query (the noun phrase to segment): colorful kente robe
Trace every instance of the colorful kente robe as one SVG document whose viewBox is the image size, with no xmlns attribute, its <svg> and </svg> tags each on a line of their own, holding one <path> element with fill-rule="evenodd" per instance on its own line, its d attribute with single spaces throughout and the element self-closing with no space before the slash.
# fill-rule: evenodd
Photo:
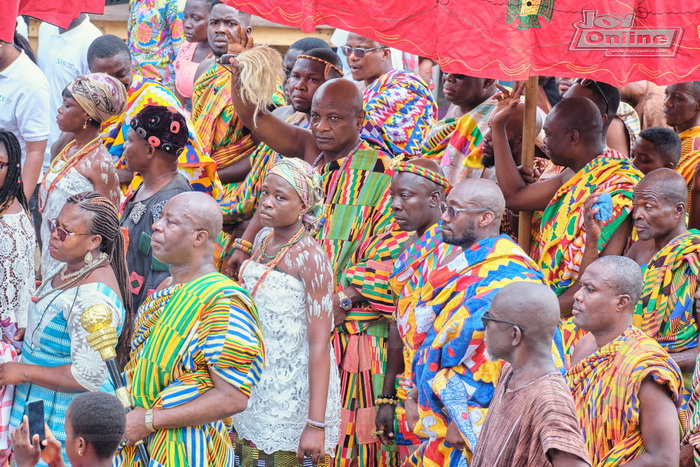
<svg viewBox="0 0 700 467">
<path fill-rule="evenodd" d="M 437 107 L 433 97 L 423 80 L 416 74 L 399 70 L 393 70 L 380 77 L 365 89 L 363 93 L 363 99 L 366 118 L 373 124 L 382 129 L 389 141 L 387 145 L 393 156 L 403 153 L 413 156 L 420 155 L 420 146 L 429 128 L 434 124 L 437 113 Z"/>
<path fill-rule="evenodd" d="M 189 133 L 189 139 L 184 151 L 178 158 L 178 171 L 187 178 L 194 190 L 207 193 L 218 199 L 223 194 L 216 170 L 216 164 L 204 150 L 191 122 L 182 109 L 178 100 L 170 90 L 157 82 L 134 75 L 132 84 L 127 93 L 127 103 L 125 112 L 104 122 L 101 129 L 101 134 L 104 144 L 112 156 L 118 169 L 126 169 L 126 163 L 123 153 L 131 120 L 145 107 L 149 105 L 156 105 L 169 106 L 175 108 L 186 117 Z M 126 195 L 131 193 L 141 184 L 142 178 L 136 173 L 133 180 L 126 190 Z"/>
<path fill-rule="evenodd" d="M 679 136 L 682 142 L 682 151 L 680 160 L 675 169 L 679 173 L 683 176 L 687 183 L 689 190 L 693 180 L 695 167 L 700 161 L 700 126 L 696 127 L 693 127 L 680 133 Z"/>
<path fill-rule="evenodd" d="M 428 330 L 432 326 L 434 315 L 431 310 L 424 308 L 416 309 L 415 305 L 421 300 L 426 300 L 433 294 L 428 279 L 430 273 L 444 257 L 452 252 L 454 247 L 442 243 L 442 220 L 427 229 L 423 235 L 401 253 L 395 262 L 389 281 L 396 303 L 395 319 L 403 344 L 404 372 L 397 377 L 397 394 L 399 401 L 395 411 L 397 427 L 395 440 L 398 445 L 409 445 L 420 444 L 420 440 L 408 429 L 405 413 L 405 401 L 413 386 L 412 362 L 415 352 L 423 342 Z"/>
<path fill-rule="evenodd" d="M 259 193 L 265 177 L 269 170 L 280 160 L 281 156 L 264 143 L 260 143 L 250 157 L 251 163 L 251 170 L 243 181 L 227 199 L 223 200 L 220 204 L 225 216 L 232 222 L 238 223 L 251 218 L 257 209 Z M 286 119 L 287 123 L 302 128 L 308 128 L 309 122 L 305 118 L 305 113 L 296 112 Z M 231 255 L 228 251 L 226 256 Z"/>
<path fill-rule="evenodd" d="M 633 188 L 643 176 L 632 164 L 631 160 L 614 150 L 608 148 L 606 152 L 592 160 L 563 185 L 559 189 L 549 203 L 542 216 L 539 254 L 534 259 L 538 260 L 548 284 L 559 296 L 578 280 L 578 272 L 585 244 L 586 236 L 583 214 L 584 203 L 591 195 L 605 193 L 612 195 L 613 211 L 611 218 L 603 223 L 598 252 L 602 251 L 614 233 L 632 211 Z"/>
<path fill-rule="evenodd" d="M 260 378 L 264 360 L 264 347 L 256 308 L 249 294 L 227 277 L 217 273 L 211 273 L 185 284 L 178 284 L 156 292 L 147 297 L 140 309 L 132 343 L 131 359 L 125 368 L 124 377 L 134 405 L 146 408 L 171 408 L 190 402 L 214 387 L 210 376 L 212 372 L 247 396 Z M 228 418 L 207 424 L 167 430 L 159 430 L 149 436 L 147 442 L 151 467 L 234 466 L 234 455 L 229 433 L 232 419 Z M 115 466 L 141 466 L 136 448 L 122 446 L 115 459 Z"/>
<path fill-rule="evenodd" d="M 572 392 L 585 442 L 589 452 L 592 466 L 617 466 L 629 462 L 644 451 L 644 446 L 640 426 L 639 390 L 644 379 L 650 376 L 657 383 L 667 388 L 674 402 L 679 406 L 682 381 L 679 368 L 660 345 L 638 328 L 631 326 L 621 335 L 569 369 L 566 378 Z"/>
<path fill-rule="evenodd" d="M 644 286 L 641 298 L 634 311 L 633 324 L 655 340 L 670 354 L 696 348 L 698 343 L 699 326 L 695 318 L 695 294 L 697 286 L 697 278 L 700 267 L 700 231 L 692 230 L 675 238 L 660 250 L 649 262 L 644 272 Z M 692 382 L 692 374 L 684 374 L 683 403 L 681 410 L 685 409 L 693 389 Z M 684 422 L 684 415 L 680 420 Z"/>
<path fill-rule="evenodd" d="M 354 462 L 360 467 L 396 465 L 396 446 L 383 447 L 371 433 L 377 415 L 373 400 L 381 392 L 386 364 L 386 343 L 388 335 L 388 318 L 393 314 L 393 306 L 387 283 L 389 272 L 383 271 L 380 262 L 398 254 L 400 241 L 390 242 L 385 246 L 372 244 L 373 238 L 395 229 L 391 212 L 388 190 L 393 173 L 389 168 L 390 156 L 373 149 L 364 141 L 356 152 L 320 167 L 325 198 L 315 237 L 331 260 L 337 288 L 355 285 L 370 301 L 359 304 L 347 312 L 346 321 L 335 329 L 332 338 L 341 379 L 341 435 L 335 458 L 335 466 L 347 466 Z M 381 255 L 378 261 L 374 254 Z"/>
<path fill-rule="evenodd" d="M 434 467 L 467 465 L 477 441 L 502 365 L 500 361 L 487 361 L 482 318 L 499 289 L 512 282 L 519 281 L 542 283 L 543 277 L 537 266 L 509 236 L 501 235 L 477 242 L 453 260 L 431 271 L 428 280 L 433 290 L 431 296 L 415 305 L 421 314 L 432 313 L 434 320 L 413 360 L 414 382 L 418 392 L 418 407 L 420 419 L 414 430 L 419 437 L 426 439 L 405 465 Z M 464 451 L 454 449 L 445 442 L 446 429 L 453 420 L 466 440 L 468 448 Z"/>
</svg>

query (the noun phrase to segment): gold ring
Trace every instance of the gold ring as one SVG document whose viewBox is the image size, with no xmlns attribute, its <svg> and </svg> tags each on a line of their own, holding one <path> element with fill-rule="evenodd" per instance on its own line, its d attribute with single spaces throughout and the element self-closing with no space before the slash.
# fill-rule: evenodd
<svg viewBox="0 0 700 467">
<path fill-rule="evenodd" d="M 377 430 L 373 428 L 371 431 L 371 435 L 373 438 L 377 438 L 379 434 L 380 435 L 384 434 L 384 430 Z"/>
</svg>

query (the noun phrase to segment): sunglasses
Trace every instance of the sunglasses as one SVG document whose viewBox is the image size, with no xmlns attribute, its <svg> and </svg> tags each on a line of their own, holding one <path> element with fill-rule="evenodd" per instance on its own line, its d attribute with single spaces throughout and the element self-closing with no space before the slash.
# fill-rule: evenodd
<svg viewBox="0 0 700 467">
<path fill-rule="evenodd" d="M 58 227 L 56 222 L 56 218 L 52 219 L 47 219 L 47 223 L 50 233 L 52 234 L 56 231 L 58 239 L 62 242 L 65 241 L 68 236 L 88 236 L 94 234 L 86 233 L 78 233 L 70 232 L 62 228 Z"/>
<path fill-rule="evenodd" d="M 591 79 L 577 78 L 575 82 L 587 88 L 593 87 L 599 94 L 603 99 L 605 103 L 606 108 L 605 113 L 607 116 L 609 109 L 609 102 L 605 94 L 597 82 L 597 81 Z"/>
<path fill-rule="evenodd" d="M 479 208 L 457 208 L 453 206 L 449 205 L 445 202 L 442 202 L 440 206 L 442 213 L 447 213 L 450 219 L 454 220 L 459 213 L 464 212 L 494 212 L 489 209 Z"/>
<path fill-rule="evenodd" d="M 484 328 L 486 328 L 489 322 L 493 322 L 507 324 L 515 327 L 519 329 L 523 334 L 526 330 L 521 326 L 515 323 L 503 320 L 492 318 L 487 310 L 481 317 Z"/>
<path fill-rule="evenodd" d="M 345 45 L 340 47 L 343 54 L 348 57 L 354 53 L 356 58 L 360 59 L 364 58 L 367 53 L 373 51 L 388 48 L 387 46 L 382 46 L 366 49 L 368 48 L 355 48 Z"/>
</svg>

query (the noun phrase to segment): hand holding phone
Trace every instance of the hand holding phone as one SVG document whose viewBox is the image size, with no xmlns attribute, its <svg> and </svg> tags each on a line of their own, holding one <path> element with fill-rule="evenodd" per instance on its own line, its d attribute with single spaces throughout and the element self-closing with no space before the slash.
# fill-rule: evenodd
<svg viewBox="0 0 700 467">
<path fill-rule="evenodd" d="M 26 406 L 26 413 L 28 418 L 29 430 L 29 439 L 33 440 L 35 435 L 39 435 L 40 446 L 43 451 L 44 447 L 43 442 L 46 438 L 45 429 L 44 400 L 39 400 L 37 401 L 28 402 Z"/>
</svg>

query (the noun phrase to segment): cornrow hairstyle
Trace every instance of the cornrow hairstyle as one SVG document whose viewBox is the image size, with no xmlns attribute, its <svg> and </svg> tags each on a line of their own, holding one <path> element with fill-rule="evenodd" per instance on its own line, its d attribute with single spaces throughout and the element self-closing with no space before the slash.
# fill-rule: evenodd
<svg viewBox="0 0 700 467">
<path fill-rule="evenodd" d="M 314 37 L 305 37 L 300 39 L 293 43 L 289 46 L 289 50 L 297 50 L 305 53 L 313 49 L 323 48 L 325 49 L 332 50 L 330 45 L 321 39 Z"/>
<path fill-rule="evenodd" d="M 79 395 L 71 402 L 67 410 L 66 417 L 72 427 L 75 437 L 82 437 L 86 443 L 92 444 L 98 459 L 110 459 L 123 439 L 126 426 L 126 416 L 123 406 L 115 396 L 102 392 L 87 392 Z"/>
<path fill-rule="evenodd" d="M 75 204 L 81 209 L 88 212 L 92 215 L 92 223 L 89 229 L 90 234 L 100 235 L 102 239 L 100 250 L 107 254 L 116 277 L 122 297 L 122 302 L 126 311 L 125 319 L 116 349 L 118 363 L 121 369 L 128 362 L 131 337 L 134 324 L 134 314 L 131 297 L 131 292 L 126 261 L 125 243 L 123 234 L 120 228 L 118 213 L 113 204 L 103 194 L 89 191 L 76 194 L 67 199 L 66 204 Z"/>
<path fill-rule="evenodd" d="M 8 156 L 9 163 L 4 184 L 0 189 L 0 213 L 4 212 L 16 199 L 27 213 L 29 210 L 28 203 L 24 191 L 21 167 L 21 148 L 18 140 L 14 134 L 4 129 L 0 128 L 0 145 L 4 146 Z"/>
</svg>

